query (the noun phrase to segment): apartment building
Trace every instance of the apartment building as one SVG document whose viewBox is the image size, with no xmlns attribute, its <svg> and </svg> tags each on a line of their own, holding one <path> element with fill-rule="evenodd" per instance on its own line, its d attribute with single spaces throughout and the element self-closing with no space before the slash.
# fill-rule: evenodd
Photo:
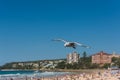
<svg viewBox="0 0 120 80">
<path fill-rule="evenodd" d="M 78 63 L 80 56 L 77 52 L 74 52 L 67 55 L 67 63 L 74 63 L 74 62 Z"/>
<path fill-rule="evenodd" d="M 111 63 L 112 59 L 111 54 L 106 53 L 102 51 L 93 55 L 92 56 L 92 63 L 103 64 L 107 63 Z"/>
</svg>

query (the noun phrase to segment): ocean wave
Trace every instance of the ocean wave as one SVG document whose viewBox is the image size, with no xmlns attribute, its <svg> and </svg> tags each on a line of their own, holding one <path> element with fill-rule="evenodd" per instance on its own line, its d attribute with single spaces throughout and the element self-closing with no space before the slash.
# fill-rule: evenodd
<svg viewBox="0 0 120 80">
<path fill-rule="evenodd" d="M 11 78 L 15 79 L 16 78 L 25 78 L 26 77 L 30 78 L 37 77 L 37 78 L 44 77 L 56 76 L 65 75 L 63 74 L 68 74 L 68 72 L 25 72 L 24 70 L 24 73 L 22 72 L 23 73 L 19 72 L 21 73 L 15 72 L 17 73 L 11 73 L 13 72 L 12 70 L 10 75 L 10 71 L 7 75 L 7 73 L 3 74 L 5 73 L 1 74 L 0 75 L 0 80 L 10 79 Z"/>
</svg>

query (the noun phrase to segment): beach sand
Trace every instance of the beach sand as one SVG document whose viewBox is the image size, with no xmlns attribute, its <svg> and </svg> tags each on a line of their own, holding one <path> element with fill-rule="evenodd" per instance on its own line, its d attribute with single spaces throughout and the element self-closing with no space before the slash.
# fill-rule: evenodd
<svg viewBox="0 0 120 80">
<path fill-rule="evenodd" d="M 36 79 L 37 80 L 120 80 L 120 73 L 112 74 L 111 71 L 105 70 L 99 70 L 87 71 L 87 70 L 83 73 L 80 72 L 79 74 L 79 72 L 75 74 L 69 74 L 61 76 L 51 77 Z"/>
<path fill-rule="evenodd" d="M 66 74 L 57 76 L 47 77 L 39 77 L 39 78 L 34 76 L 32 77 L 27 77 L 27 76 L 21 79 L 18 78 L 14 79 L 6 79 L 9 80 L 120 80 L 120 72 L 119 71 L 116 73 L 112 73 L 112 71 L 110 70 L 76 70 L 72 71 L 74 70 L 68 70 L 71 71 L 71 74 Z"/>
</svg>

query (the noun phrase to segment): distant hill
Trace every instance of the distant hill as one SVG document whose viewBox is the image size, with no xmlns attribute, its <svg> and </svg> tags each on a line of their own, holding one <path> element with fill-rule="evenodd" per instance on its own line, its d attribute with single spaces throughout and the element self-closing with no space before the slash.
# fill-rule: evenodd
<svg viewBox="0 0 120 80">
<path fill-rule="evenodd" d="M 47 60 L 43 60 L 29 61 L 15 62 L 6 63 L 6 64 L 0 67 L 0 69 L 38 69 L 51 68 L 55 68 L 55 67 L 59 62 L 66 61 L 66 59 L 50 59 L 52 60 L 48 59 L 50 60 L 45 59 Z"/>
</svg>

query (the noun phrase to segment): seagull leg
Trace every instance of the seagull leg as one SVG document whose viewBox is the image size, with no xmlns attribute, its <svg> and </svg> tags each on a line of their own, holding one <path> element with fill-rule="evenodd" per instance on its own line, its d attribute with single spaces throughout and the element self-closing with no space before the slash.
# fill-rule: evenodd
<svg viewBox="0 0 120 80">
<path fill-rule="evenodd" d="M 77 49 L 75 48 L 77 47 L 73 46 L 74 49 Z"/>
</svg>

